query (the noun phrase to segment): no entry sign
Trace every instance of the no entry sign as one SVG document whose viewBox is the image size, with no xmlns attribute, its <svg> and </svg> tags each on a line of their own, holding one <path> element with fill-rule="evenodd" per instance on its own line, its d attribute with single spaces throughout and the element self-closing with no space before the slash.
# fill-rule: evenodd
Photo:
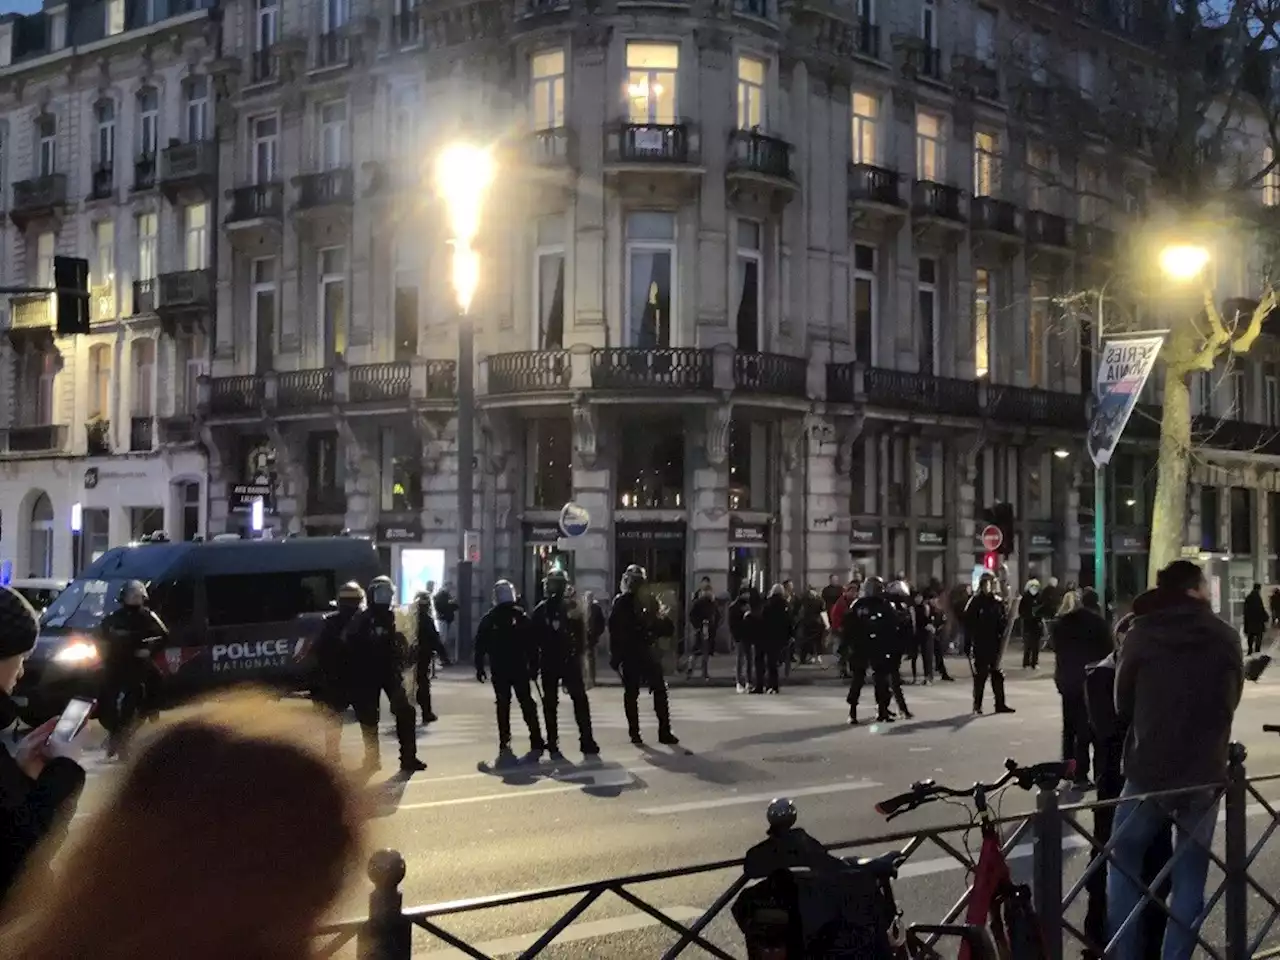
<svg viewBox="0 0 1280 960">
<path fill-rule="evenodd" d="M 993 552 L 999 549 L 1003 542 L 1003 535 L 999 527 L 992 525 L 986 525 L 981 532 L 981 541 L 985 550 L 989 552 Z"/>
</svg>

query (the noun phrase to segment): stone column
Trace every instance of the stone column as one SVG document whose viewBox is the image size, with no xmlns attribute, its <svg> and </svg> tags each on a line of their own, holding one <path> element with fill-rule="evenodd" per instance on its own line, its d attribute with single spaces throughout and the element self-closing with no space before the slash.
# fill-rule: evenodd
<svg viewBox="0 0 1280 960">
<path fill-rule="evenodd" d="M 687 450 L 705 450 L 703 461 L 696 463 L 691 471 L 690 519 L 691 563 L 685 579 L 688 584 L 695 583 L 701 576 L 709 576 L 716 592 L 727 589 L 729 562 L 728 439 L 732 415 L 732 405 L 726 402 L 706 408 L 703 422 L 691 418 L 686 426 Z"/>
<path fill-rule="evenodd" d="M 604 136 L 581 136 L 577 143 L 578 183 L 575 191 L 572 245 L 575 288 L 572 299 L 574 314 L 571 321 L 575 330 L 598 328 L 605 324 L 605 235 L 606 201 L 603 189 Z M 607 68 L 607 57 L 613 28 L 584 22 L 575 31 L 572 62 L 573 83 L 578 90 L 613 90 Z M 576 129 L 601 131 L 616 119 L 605 114 L 605 104 L 614 101 L 605 95 L 570 98 Z"/>
<path fill-rule="evenodd" d="M 947 470 L 956 480 L 948 485 L 950 492 L 944 503 L 945 516 L 951 534 L 948 540 L 949 567 L 953 573 L 954 582 L 966 583 L 973 565 L 976 537 L 975 517 L 977 497 L 976 489 L 977 459 L 981 454 L 980 438 L 971 434 L 964 434 L 945 443 L 944 450 L 948 461 Z"/>
<path fill-rule="evenodd" d="M 789 456 L 803 457 L 804 462 L 807 523 L 805 533 L 806 566 L 811 584 L 824 587 L 831 574 L 838 574 L 843 582 L 848 579 L 850 567 L 848 521 L 852 494 L 850 470 L 853 446 L 861 437 L 864 421 L 861 416 L 845 418 L 808 418 L 794 422 L 789 439 L 784 432 L 783 455 L 784 463 Z M 788 438 L 795 446 L 794 453 L 788 450 Z"/>
<path fill-rule="evenodd" d="M 599 409 L 585 401 L 572 406 L 573 432 L 573 457 L 572 480 L 574 500 L 588 511 L 591 518 L 590 530 L 575 540 L 575 576 L 578 593 L 593 590 L 599 598 L 612 598 L 617 591 L 618 578 L 621 572 L 613 569 L 611 550 L 613 543 L 613 487 L 610 464 L 602 460 L 599 441 L 601 426 Z"/>
</svg>

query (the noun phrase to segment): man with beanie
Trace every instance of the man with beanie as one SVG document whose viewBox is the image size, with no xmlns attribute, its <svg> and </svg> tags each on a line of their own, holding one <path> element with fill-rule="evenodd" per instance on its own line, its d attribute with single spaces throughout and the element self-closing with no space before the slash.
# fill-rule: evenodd
<svg viewBox="0 0 1280 960">
<path fill-rule="evenodd" d="M 69 742 L 49 740 L 56 722 L 54 718 L 24 738 L 13 755 L 0 748 L 0 903 L 4 900 L 22 870 L 37 868 L 29 859 L 34 849 L 48 837 L 61 818 L 72 815 L 86 776 L 76 759 L 80 751 L 78 737 Z M 0 586 L 0 729 L 6 729 L 17 720 L 18 712 L 11 695 L 23 672 L 24 661 L 37 642 L 38 622 L 34 610 L 19 594 L 6 586 Z"/>
</svg>

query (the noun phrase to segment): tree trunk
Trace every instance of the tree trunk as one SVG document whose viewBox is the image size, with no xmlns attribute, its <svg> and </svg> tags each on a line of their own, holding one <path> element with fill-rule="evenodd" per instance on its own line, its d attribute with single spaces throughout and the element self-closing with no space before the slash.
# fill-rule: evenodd
<svg viewBox="0 0 1280 960">
<path fill-rule="evenodd" d="M 1184 541 L 1191 428 L 1190 396 L 1187 373 L 1166 369 L 1163 393 L 1163 404 L 1156 490 L 1153 511 L 1150 541 L 1148 584 L 1154 587 L 1157 571 L 1181 556 Z"/>
</svg>

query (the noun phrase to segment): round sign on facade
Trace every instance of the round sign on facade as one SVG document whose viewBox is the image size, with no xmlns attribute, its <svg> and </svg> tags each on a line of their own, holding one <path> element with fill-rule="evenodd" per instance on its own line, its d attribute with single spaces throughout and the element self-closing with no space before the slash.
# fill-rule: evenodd
<svg viewBox="0 0 1280 960">
<path fill-rule="evenodd" d="M 992 525 L 986 525 L 981 532 L 981 541 L 985 550 L 989 551 L 996 551 L 1003 544 L 1003 535 L 999 527 Z"/>
<path fill-rule="evenodd" d="M 574 502 L 570 501 L 563 506 L 559 518 L 559 526 L 562 533 L 567 537 L 571 538 L 581 536 L 588 531 L 590 523 L 590 516 L 586 508 Z"/>
</svg>

